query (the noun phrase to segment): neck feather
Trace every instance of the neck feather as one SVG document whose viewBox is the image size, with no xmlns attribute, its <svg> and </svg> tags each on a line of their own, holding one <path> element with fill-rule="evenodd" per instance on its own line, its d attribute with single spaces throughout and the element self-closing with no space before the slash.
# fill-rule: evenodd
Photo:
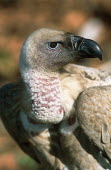
<svg viewBox="0 0 111 170">
<path fill-rule="evenodd" d="M 58 123 L 62 120 L 63 116 L 63 111 L 61 101 L 61 91 L 60 82 L 59 78 L 57 74 L 53 75 L 52 74 L 48 75 L 49 74 L 42 74 L 33 72 L 29 72 L 31 73 L 24 76 L 26 76 L 25 78 L 26 88 L 28 93 L 30 97 L 30 103 L 31 109 L 30 107 L 29 112 L 27 112 L 29 120 L 33 121 L 31 122 L 48 123 Z"/>
</svg>

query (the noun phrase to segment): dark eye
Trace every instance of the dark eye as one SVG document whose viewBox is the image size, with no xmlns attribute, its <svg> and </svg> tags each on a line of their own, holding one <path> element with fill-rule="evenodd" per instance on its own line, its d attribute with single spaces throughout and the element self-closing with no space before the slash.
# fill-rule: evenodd
<svg viewBox="0 0 111 170">
<path fill-rule="evenodd" d="M 51 49 L 56 49 L 58 47 L 58 43 L 56 42 L 50 42 L 49 44 L 48 42 L 48 47 Z"/>
</svg>

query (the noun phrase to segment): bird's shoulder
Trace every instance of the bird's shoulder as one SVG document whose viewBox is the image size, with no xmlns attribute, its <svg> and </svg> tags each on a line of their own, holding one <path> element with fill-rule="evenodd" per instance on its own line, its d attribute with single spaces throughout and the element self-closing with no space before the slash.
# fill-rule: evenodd
<svg viewBox="0 0 111 170">
<path fill-rule="evenodd" d="M 97 146 L 103 151 L 105 151 L 105 152 L 110 159 L 111 160 L 111 119 L 111 94 L 111 86 L 109 85 L 107 86 L 105 86 L 91 87 L 82 92 L 79 97 L 77 101 L 77 110 L 78 114 L 79 122 L 81 126 L 87 135 L 93 143 Z"/>
</svg>

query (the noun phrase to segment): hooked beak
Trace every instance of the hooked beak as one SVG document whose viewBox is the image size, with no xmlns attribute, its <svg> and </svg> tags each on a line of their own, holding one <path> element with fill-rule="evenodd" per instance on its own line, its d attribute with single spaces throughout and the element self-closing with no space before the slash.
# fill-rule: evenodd
<svg viewBox="0 0 111 170">
<path fill-rule="evenodd" d="M 77 50 L 77 55 L 78 53 L 80 57 L 83 58 L 100 58 L 98 59 L 102 60 L 102 50 L 100 46 L 94 41 L 90 39 L 86 39 L 82 37 L 78 36 L 71 35 L 71 40 L 73 49 L 76 53 Z"/>
</svg>

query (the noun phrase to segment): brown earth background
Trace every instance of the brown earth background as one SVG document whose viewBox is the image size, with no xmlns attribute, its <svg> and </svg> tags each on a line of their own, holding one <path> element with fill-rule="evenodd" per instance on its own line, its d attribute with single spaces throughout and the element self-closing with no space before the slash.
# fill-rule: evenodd
<svg viewBox="0 0 111 170">
<path fill-rule="evenodd" d="M 64 30 L 68 32 L 72 32 L 76 35 L 81 35 L 86 37 L 91 38 L 98 42 L 101 46 L 103 50 L 104 58 L 102 62 L 97 59 L 87 59 L 83 61 L 78 61 L 78 64 L 88 65 L 86 66 L 101 67 L 106 62 L 110 60 L 111 48 L 111 0 L 51 0 L 0 0 L 0 86 L 5 83 L 11 82 L 16 80 L 19 76 L 19 56 L 21 47 L 24 40 L 30 33 L 39 28 L 46 27 Z M 0 170 L 37 170 L 38 165 L 30 158 L 22 152 L 16 144 L 11 138 L 6 131 L 1 122 L 0 123 Z"/>
</svg>

